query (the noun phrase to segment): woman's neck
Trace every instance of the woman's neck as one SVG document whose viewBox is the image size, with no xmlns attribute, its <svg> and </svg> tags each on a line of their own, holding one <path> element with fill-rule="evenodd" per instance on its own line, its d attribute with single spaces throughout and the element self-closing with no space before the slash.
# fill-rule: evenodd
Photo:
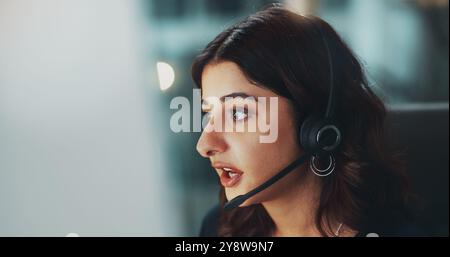
<svg viewBox="0 0 450 257">
<path fill-rule="evenodd" d="M 296 174 L 304 174 L 292 179 L 290 187 L 285 187 L 285 190 L 272 200 L 263 202 L 262 204 L 269 215 L 272 219 L 275 225 L 275 229 L 271 236 L 322 236 L 316 225 L 316 213 L 320 201 L 321 187 L 321 178 L 304 171 Z M 336 236 L 353 237 L 359 232 L 352 229 L 339 221 L 331 221 L 331 231 L 327 232 L 329 236 Z M 328 222 L 321 221 L 323 224 Z"/>
<path fill-rule="evenodd" d="M 284 191 L 274 199 L 269 201 L 263 202 L 262 204 L 274 222 L 275 226 L 274 236 L 319 236 L 321 235 L 315 224 L 315 215 L 318 205 L 320 197 L 320 180 L 315 176 L 308 174 L 297 178 L 292 182 L 290 187 Z"/>
</svg>

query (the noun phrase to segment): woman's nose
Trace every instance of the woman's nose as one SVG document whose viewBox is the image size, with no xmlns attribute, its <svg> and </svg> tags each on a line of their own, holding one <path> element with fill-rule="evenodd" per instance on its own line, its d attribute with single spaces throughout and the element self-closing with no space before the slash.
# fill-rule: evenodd
<svg viewBox="0 0 450 257">
<path fill-rule="evenodd" d="M 224 152 L 227 148 L 225 141 L 222 136 L 223 136 L 223 133 L 219 132 L 212 131 L 212 132 L 207 131 L 203 131 L 197 143 L 196 149 L 200 154 L 202 156 L 206 158 L 208 158 L 218 153 L 220 153 Z"/>
</svg>

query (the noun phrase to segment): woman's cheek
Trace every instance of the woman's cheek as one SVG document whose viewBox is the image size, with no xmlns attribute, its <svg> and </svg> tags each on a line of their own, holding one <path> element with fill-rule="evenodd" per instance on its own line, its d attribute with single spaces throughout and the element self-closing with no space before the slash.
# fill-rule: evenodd
<svg viewBox="0 0 450 257">
<path fill-rule="evenodd" d="M 261 132 L 254 132 L 246 131 L 244 132 L 232 132 L 227 135 L 227 142 L 230 148 L 229 151 L 232 152 L 230 161 L 244 172 L 245 178 L 243 181 L 246 187 L 255 187 L 262 183 L 276 173 L 275 166 L 283 157 L 281 151 L 283 147 L 279 145 L 280 141 L 273 143 L 260 143 Z"/>
</svg>

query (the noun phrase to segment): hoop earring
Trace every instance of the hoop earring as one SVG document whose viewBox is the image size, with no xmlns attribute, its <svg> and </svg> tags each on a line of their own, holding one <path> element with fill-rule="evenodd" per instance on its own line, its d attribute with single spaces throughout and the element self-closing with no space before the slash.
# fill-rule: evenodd
<svg viewBox="0 0 450 257">
<path fill-rule="evenodd" d="M 329 175 L 334 171 L 335 167 L 335 159 L 333 155 L 331 154 L 329 154 L 329 164 L 326 169 L 321 169 L 317 168 L 316 163 L 315 165 L 316 157 L 314 154 L 310 160 L 310 168 L 315 175 L 322 177 L 328 176 Z"/>
</svg>

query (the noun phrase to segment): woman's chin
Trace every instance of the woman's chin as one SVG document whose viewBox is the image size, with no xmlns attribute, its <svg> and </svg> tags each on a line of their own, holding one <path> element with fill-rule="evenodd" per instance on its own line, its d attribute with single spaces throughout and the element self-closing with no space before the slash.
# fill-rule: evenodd
<svg viewBox="0 0 450 257">
<path fill-rule="evenodd" d="M 231 188 L 225 188 L 225 193 L 227 200 L 228 201 L 229 201 L 241 195 L 243 195 L 248 192 L 244 192 L 244 190 L 239 189 L 235 188 L 229 189 Z"/>
<path fill-rule="evenodd" d="M 226 189 L 225 192 L 225 196 L 226 194 L 227 201 L 229 201 L 236 197 L 240 195 L 239 193 L 235 192 L 228 192 L 230 191 Z"/>
<path fill-rule="evenodd" d="M 241 195 L 243 195 L 249 192 L 251 190 L 244 191 L 246 190 L 239 190 L 231 189 L 233 190 L 226 189 L 225 192 L 225 196 L 226 194 L 227 201 L 229 201 Z M 250 197 L 252 198 L 248 199 L 241 204 L 240 207 L 244 207 L 249 206 L 256 204 L 254 197 Z"/>
</svg>

